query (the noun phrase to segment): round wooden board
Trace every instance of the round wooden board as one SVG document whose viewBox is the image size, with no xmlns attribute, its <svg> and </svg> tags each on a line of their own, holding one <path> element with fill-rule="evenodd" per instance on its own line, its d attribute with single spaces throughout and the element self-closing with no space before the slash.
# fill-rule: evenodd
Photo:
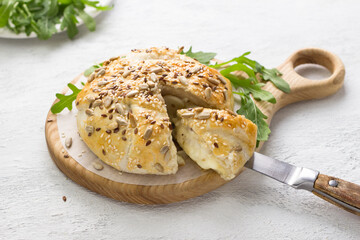
<svg viewBox="0 0 360 240">
<path fill-rule="evenodd" d="M 148 184 L 146 179 L 141 175 L 136 175 L 140 183 L 134 184 L 123 182 L 114 181 L 108 178 L 101 176 L 94 171 L 90 171 L 78 162 L 76 156 L 70 156 L 63 145 L 60 138 L 57 115 L 53 114 L 49 111 L 46 121 L 45 128 L 45 132 L 47 144 L 50 154 L 55 163 L 62 172 L 74 181 L 87 188 L 103 195 L 117 200 L 141 204 L 163 204 L 176 202 L 199 196 L 217 188 L 226 183 L 218 174 L 213 171 L 205 171 L 197 177 L 192 178 L 187 175 L 183 175 L 177 176 L 177 183 L 171 183 L 163 181 L 153 185 Z M 336 56 L 328 51 L 316 48 L 306 48 L 298 51 L 293 54 L 282 64 L 277 68 L 284 75 L 282 76 L 290 85 L 292 93 L 286 94 L 276 88 L 269 82 L 263 87 L 268 91 L 272 92 L 278 102 L 274 104 L 264 102 L 257 102 L 258 107 L 268 116 L 268 125 L 276 111 L 289 104 L 299 101 L 326 97 L 336 92 L 343 84 L 345 72 L 344 66 L 341 60 Z M 312 63 L 321 65 L 327 68 L 332 74 L 329 78 L 322 80 L 313 80 L 307 79 L 297 74 L 294 69 L 297 65 Z M 71 82 L 75 83 L 80 79 L 82 75 L 80 75 Z M 61 92 L 65 94 L 70 89 L 66 88 Z M 259 151 L 263 143 L 261 143 L 257 151 Z"/>
</svg>

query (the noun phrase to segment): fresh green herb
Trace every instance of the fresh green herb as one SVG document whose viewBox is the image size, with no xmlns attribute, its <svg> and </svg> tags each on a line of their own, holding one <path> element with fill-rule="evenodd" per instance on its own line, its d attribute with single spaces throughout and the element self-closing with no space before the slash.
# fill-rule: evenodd
<svg viewBox="0 0 360 240">
<path fill-rule="evenodd" d="M 218 69 L 223 76 L 229 79 L 236 90 L 233 93 L 240 96 L 241 106 L 236 112 L 239 114 L 243 115 L 257 125 L 258 129 L 257 134 L 257 145 L 261 141 L 267 141 L 268 137 L 271 132 L 266 121 L 265 121 L 268 117 L 262 113 L 255 103 L 254 99 L 260 101 L 264 101 L 272 103 L 276 103 L 275 97 L 269 92 L 261 88 L 265 85 L 262 81 L 271 81 L 277 88 L 286 93 L 290 93 L 290 87 L 288 83 L 281 78 L 281 73 L 276 69 L 268 69 L 257 62 L 246 57 L 251 52 L 246 52 L 241 56 L 222 63 L 217 63 L 213 65 L 209 65 L 211 60 L 215 57 L 216 53 L 196 52 L 192 52 L 192 48 L 191 46 L 187 52 L 180 52 L 212 68 Z M 72 108 L 72 103 L 80 90 L 71 84 L 70 89 L 74 91 L 71 95 L 67 96 L 60 94 L 55 95 L 61 100 L 50 109 L 54 113 L 60 113 L 66 106 L 70 111 Z M 85 71 L 83 75 L 88 76 L 98 68 L 102 67 L 102 63 L 91 66 Z"/>
<path fill-rule="evenodd" d="M 68 108 L 71 112 L 72 108 L 72 104 L 75 100 L 78 94 L 81 90 L 74 85 L 70 83 L 69 82 L 68 86 L 72 91 L 73 93 L 69 95 L 65 95 L 57 93 L 56 96 L 59 100 L 58 102 L 54 104 L 51 108 L 51 112 L 55 114 L 59 113 L 66 108 Z"/>
<path fill-rule="evenodd" d="M 0 29 L 5 27 L 17 34 L 24 33 L 29 36 L 33 31 L 39 39 L 47 40 L 58 31 L 56 26 L 60 25 L 60 30 L 66 30 L 69 38 L 72 39 L 78 34 L 78 29 L 77 27 L 78 19 L 82 20 L 90 31 L 95 31 L 96 27 L 96 24 L 94 19 L 84 11 L 86 6 L 92 7 L 100 11 L 110 10 L 112 7 L 104 6 L 99 6 L 99 1 L 79 0 L 0 0 Z"/>
<path fill-rule="evenodd" d="M 241 101 L 241 107 L 237 111 L 237 113 L 243 115 L 256 124 L 258 128 L 257 135 L 257 147 L 259 142 L 268 140 L 268 137 L 271 132 L 267 123 L 265 120 L 268 117 L 259 110 L 253 99 L 260 101 L 266 101 L 274 104 L 277 101 L 271 93 L 262 89 L 265 84 L 260 81 L 271 81 L 277 88 L 286 93 L 290 93 L 290 86 L 285 80 L 281 78 L 281 73 L 276 69 L 268 69 L 257 62 L 246 57 L 251 53 L 247 52 L 241 56 L 222 63 L 218 63 L 209 66 L 220 70 L 220 73 L 231 81 L 235 89 L 234 94 L 240 95 Z M 244 74 L 236 74 L 240 72 Z"/>
<path fill-rule="evenodd" d="M 197 60 L 198 61 L 203 64 L 208 65 L 212 59 L 216 56 L 216 53 L 208 52 L 208 53 L 200 51 L 198 52 L 192 52 L 192 48 L 191 46 L 187 52 L 180 51 L 182 52 L 179 54 L 185 54 L 187 56 Z"/>
<path fill-rule="evenodd" d="M 90 67 L 84 71 L 84 76 L 87 77 L 92 73 L 98 68 L 102 67 L 103 65 L 103 63 L 99 63 L 101 64 L 97 64 Z"/>
</svg>

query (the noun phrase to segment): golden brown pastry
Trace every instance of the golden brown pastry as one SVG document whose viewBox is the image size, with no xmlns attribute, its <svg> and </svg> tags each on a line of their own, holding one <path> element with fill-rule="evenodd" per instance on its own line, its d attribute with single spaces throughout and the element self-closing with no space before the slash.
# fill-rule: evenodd
<svg viewBox="0 0 360 240">
<path fill-rule="evenodd" d="M 189 157 L 197 163 L 202 169 L 212 169 L 219 173 L 224 180 L 229 180 L 235 177 L 236 175 L 252 155 L 256 145 L 256 140 L 257 126 L 247 119 L 228 110 L 216 110 L 215 109 L 201 108 L 182 109 L 177 111 L 178 118 L 174 119 L 175 125 L 174 136 L 179 144 Z"/>
<path fill-rule="evenodd" d="M 77 96 L 76 103 L 78 109 L 77 122 L 80 136 L 89 147 L 102 161 L 119 170 L 132 173 L 147 174 L 171 174 L 176 172 L 178 168 L 176 148 L 172 140 L 171 132 L 172 128 L 166 107 L 168 107 L 170 115 L 175 115 L 177 109 L 192 106 L 200 106 L 223 109 L 233 109 L 233 100 L 230 82 L 221 76 L 219 72 L 202 64 L 195 60 L 168 48 L 151 48 L 143 50 L 134 50 L 126 56 L 114 58 L 104 62 L 103 66 L 90 75 L 83 89 Z"/>
</svg>

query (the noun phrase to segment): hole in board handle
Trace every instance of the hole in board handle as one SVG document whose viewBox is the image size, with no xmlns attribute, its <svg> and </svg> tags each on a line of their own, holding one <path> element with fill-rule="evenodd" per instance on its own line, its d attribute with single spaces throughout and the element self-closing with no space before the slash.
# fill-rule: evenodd
<svg viewBox="0 0 360 240">
<path fill-rule="evenodd" d="M 317 64 L 309 63 L 304 63 L 306 64 L 301 64 L 295 67 L 295 72 L 301 76 L 308 79 L 313 80 L 323 80 L 329 78 L 332 74 L 327 68 L 321 65 Z"/>
</svg>

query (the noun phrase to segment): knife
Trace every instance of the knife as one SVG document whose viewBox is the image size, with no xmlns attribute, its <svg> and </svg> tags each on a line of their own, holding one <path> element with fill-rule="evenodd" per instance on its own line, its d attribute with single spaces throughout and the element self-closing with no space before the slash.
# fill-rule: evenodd
<svg viewBox="0 0 360 240">
<path fill-rule="evenodd" d="M 317 171 L 302 167 L 298 167 L 269 157 L 259 153 L 255 152 L 248 162 L 244 166 L 248 168 L 265 175 L 290 186 L 296 189 L 301 189 L 309 191 L 321 198 L 345 210 L 360 216 L 360 185 L 345 181 L 341 179 L 321 174 Z"/>
</svg>

